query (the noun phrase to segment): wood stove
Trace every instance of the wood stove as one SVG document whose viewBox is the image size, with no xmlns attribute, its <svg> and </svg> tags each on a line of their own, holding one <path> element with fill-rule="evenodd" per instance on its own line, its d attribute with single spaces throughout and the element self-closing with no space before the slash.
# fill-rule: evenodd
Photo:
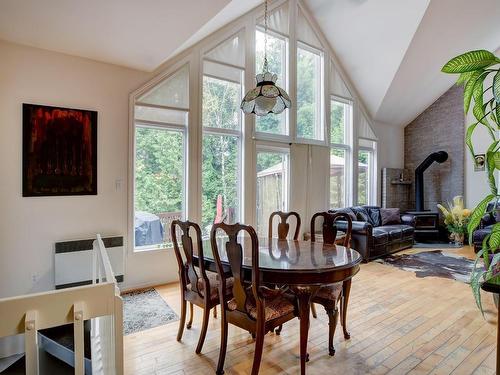
<svg viewBox="0 0 500 375">
<path fill-rule="evenodd" d="M 440 235 L 439 226 L 439 216 L 438 212 L 430 211 L 426 211 L 424 208 L 424 171 L 431 166 L 434 162 L 441 163 L 445 162 L 448 158 L 447 152 L 443 151 L 439 151 L 431 154 L 415 169 L 415 196 L 416 210 L 407 212 L 416 217 L 415 232 L 415 238 L 417 241 L 434 240 L 439 240 Z"/>
</svg>

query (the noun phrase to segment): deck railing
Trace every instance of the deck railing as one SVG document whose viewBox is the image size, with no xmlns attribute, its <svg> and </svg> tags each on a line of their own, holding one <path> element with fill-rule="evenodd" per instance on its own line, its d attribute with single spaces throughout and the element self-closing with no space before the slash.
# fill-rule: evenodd
<svg viewBox="0 0 500 375">
<path fill-rule="evenodd" d="M 92 319 L 91 343 L 92 353 L 92 374 L 123 374 L 123 304 L 109 260 L 108 256 L 100 235 L 94 240 L 93 284 L 89 285 L 0 299 L 0 338 L 24 333 L 25 339 L 25 352 L 26 374 L 35 375 L 39 373 L 38 342 L 38 331 L 71 323 L 74 329 L 74 356 L 75 374 L 81 375 L 85 374 L 84 359 L 84 321 Z"/>
</svg>

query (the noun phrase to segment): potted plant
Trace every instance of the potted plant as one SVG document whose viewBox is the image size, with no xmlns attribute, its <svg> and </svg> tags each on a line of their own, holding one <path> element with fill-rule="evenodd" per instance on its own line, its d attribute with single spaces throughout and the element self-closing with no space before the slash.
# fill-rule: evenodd
<svg viewBox="0 0 500 375">
<path fill-rule="evenodd" d="M 486 50 L 475 50 L 460 55 L 447 62 L 442 69 L 443 73 L 459 74 L 457 83 L 464 86 L 464 111 L 466 115 L 471 107 L 472 98 L 474 102 L 471 110 L 476 120 L 467 127 L 465 143 L 473 156 L 475 155 L 472 137 L 477 127 L 485 127 L 491 138 L 491 143 L 486 153 L 487 182 L 491 190 L 474 209 L 470 216 L 467 230 L 471 239 L 473 232 L 478 226 L 487 209 L 488 203 L 495 202 L 494 210 L 498 204 L 499 196 L 495 178 L 495 171 L 500 169 L 500 159 L 498 131 L 500 127 L 500 59 L 492 53 Z M 488 285 L 487 291 L 500 290 L 500 253 L 494 253 L 500 246 L 500 222 L 493 226 L 490 234 L 483 241 L 482 248 L 477 254 L 471 277 L 471 287 L 478 307 L 483 312 L 481 301 L 481 286 Z M 479 263 L 482 258 L 484 266 Z"/>
<path fill-rule="evenodd" d="M 452 203 L 448 202 L 446 207 L 440 204 L 437 205 L 444 217 L 444 222 L 447 228 L 450 233 L 450 239 L 452 240 L 456 247 L 461 247 L 464 243 L 464 238 L 467 231 L 467 227 L 471 211 L 465 208 L 464 207 L 464 202 L 462 196 L 455 196 Z"/>
</svg>

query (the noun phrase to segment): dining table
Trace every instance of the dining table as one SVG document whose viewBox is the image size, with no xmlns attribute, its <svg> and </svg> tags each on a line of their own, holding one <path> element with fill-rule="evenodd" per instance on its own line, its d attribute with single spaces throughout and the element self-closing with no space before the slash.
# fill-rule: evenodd
<svg viewBox="0 0 500 375">
<path fill-rule="evenodd" d="M 321 286 L 341 282 L 343 283 L 343 297 L 342 302 L 343 316 L 342 323 L 344 330 L 348 337 L 346 326 L 346 314 L 351 286 L 351 279 L 359 270 L 362 257 L 356 250 L 336 244 L 325 244 L 321 242 L 316 242 L 296 240 L 283 240 L 261 237 L 259 241 L 259 267 L 261 282 L 269 285 L 286 286 L 296 295 L 298 303 L 298 315 L 300 322 L 300 360 L 301 374 L 306 374 L 306 363 L 308 359 L 307 347 L 310 318 L 311 301 Z M 243 235 L 239 240 L 242 250 L 242 268 L 243 278 L 250 283 L 252 279 L 252 250 L 250 238 Z M 210 241 L 208 239 L 203 241 L 204 263 L 206 270 L 217 272 Z M 223 266 L 227 266 L 227 272 L 231 273 L 225 249 L 227 238 L 220 237 L 216 239 Z M 193 261 L 198 263 L 198 258 L 195 252 Z"/>
</svg>

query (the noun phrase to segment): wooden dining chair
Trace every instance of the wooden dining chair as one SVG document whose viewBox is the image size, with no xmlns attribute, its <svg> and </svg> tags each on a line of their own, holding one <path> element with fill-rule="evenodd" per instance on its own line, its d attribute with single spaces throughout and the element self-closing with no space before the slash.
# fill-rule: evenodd
<svg viewBox="0 0 500 375">
<path fill-rule="evenodd" d="M 297 307 L 294 303 L 293 297 L 289 299 L 280 289 L 271 289 L 261 285 L 260 281 L 259 258 L 259 248 L 257 235 L 253 227 L 240 224 L 231 225 L 223 223 L 213 225 L 210 236 L 212 249 L 219 277 L 222 281 L 219 285 L 219 294 L 221 301 L 221 341 L 219 357 L 216 374 L 224 374 L 223 370 L 227 347 L 228 329 L 228 322 L 248 331 L 255 336 L 255 349 L 251 375 L 258 374 L 263 351 L 264 336 L 268 332 L 273 330 L 282 324 L 294 318 L 297 314 Z M 243 260 L 245 256 L 241 242 L 245 241 L 246 249 L 250 250 L 252 259 L 251 284 L 246 283 L 244 278 Z M 226 273 L 221 258 L 221 253 L 226 254 L 229 265 L 233 278 L 233 298 L 226 292 Z M 216 237 L 219 229 L 228 237 L 223 239 L 225 243 L 225 250 L 220 250 L 218 244 L 221 239 Z M 246 233 L 249 237 L 237 237 Z"/>
<path fill-rule="evenodd" d="M 282 240 L 286 240 L 290 229 L 290 225 L 287 221 L 289 217 L 294 216 L 296 219 L 296 223 L 295 230 L 293 238 L 294 240 L 298 240 L 301 224 L 301 220 L 300 215 L 296 212 L 287 212 L 277 211 L 270 214 L 269 221 L 268 237 L 271 238 L 273 237 L 273 220 L 275 216 L 279 216 L 280 220 L 277 227 L 278 239 Z"/>
<path fill-rule="evenodd" d="M 201 231 L 199 226 L 195 222 L 175 220 L 171 224 L 171 236 L 176 257 L 179 269 L 179 279 L 181 290 L 181 314 L 177 337 L 177 341 L 181 340 L 183 333 L 186 317 L 186 305 L 189 301 L 190 309 L 190 317 L 186 326 L 187 330 L 191 328 L 193 319 L 193 304 L 198 306 L 203 309 L 203 320 L 200 335 L 196 349 L 196 353 L 200 353 L 205 339 L 209 320 L 210 311 L 213 307 L 215 316 L 216 306 L 220 303 L 218 293 L 220 281 L 216 272 L 206 272 L 204 265 L 204 260 Z M 199 260 L 197 266 L 193 262 L 193 239 L 190 234 L 190 229 L 193 229 L 196 235 L 196 241 Z M 230 298 L 232 291 L 232 278 L 228 278 L 224 280 L 225 284 L 225 291 Z M 180 229 L 181 235 L 181 247 L 177 238 L 177 229 Z M 182 248 L 183 254 L 181 254 L 180 248 Z"/>
<path fill-rule="evenodd" d="M 348 300 L 343 297 L 350 292 L 345 289 L 350 287 L 350 282 L 346 283 L 335 283 L 330 285 L 322 286 L 318 291 L 312 301 L 314 303 L 318 303 L 324 307 L 329 319 L 329 339 L 328 343 L 329 354 L 332 356 L 336 353 L 333 345 L 333 340 L 338 320 L 339 311 L 337 307 L 340 301 L 340 308 L 341 322 L 345 339 L 349 339 L 350 335 L 346 327 L 347 306 Z M 327 244 L 335 244 L 337 234 L 336 221 L 347 221 L 347 228 L 343 242 L 343 246 L 349 247 L 352 230 L 352 219 L 345 213 L 340 213 L 320 212 L 313 215 L 311 222 L 311 241 L 315 242 L 315 222 L 318 217 L 323 217 L 322 233 L 323 235 L 323 242 Z M 313 310 L 313 317 L 316 318 L 316 312 Z"/>
</svg>

